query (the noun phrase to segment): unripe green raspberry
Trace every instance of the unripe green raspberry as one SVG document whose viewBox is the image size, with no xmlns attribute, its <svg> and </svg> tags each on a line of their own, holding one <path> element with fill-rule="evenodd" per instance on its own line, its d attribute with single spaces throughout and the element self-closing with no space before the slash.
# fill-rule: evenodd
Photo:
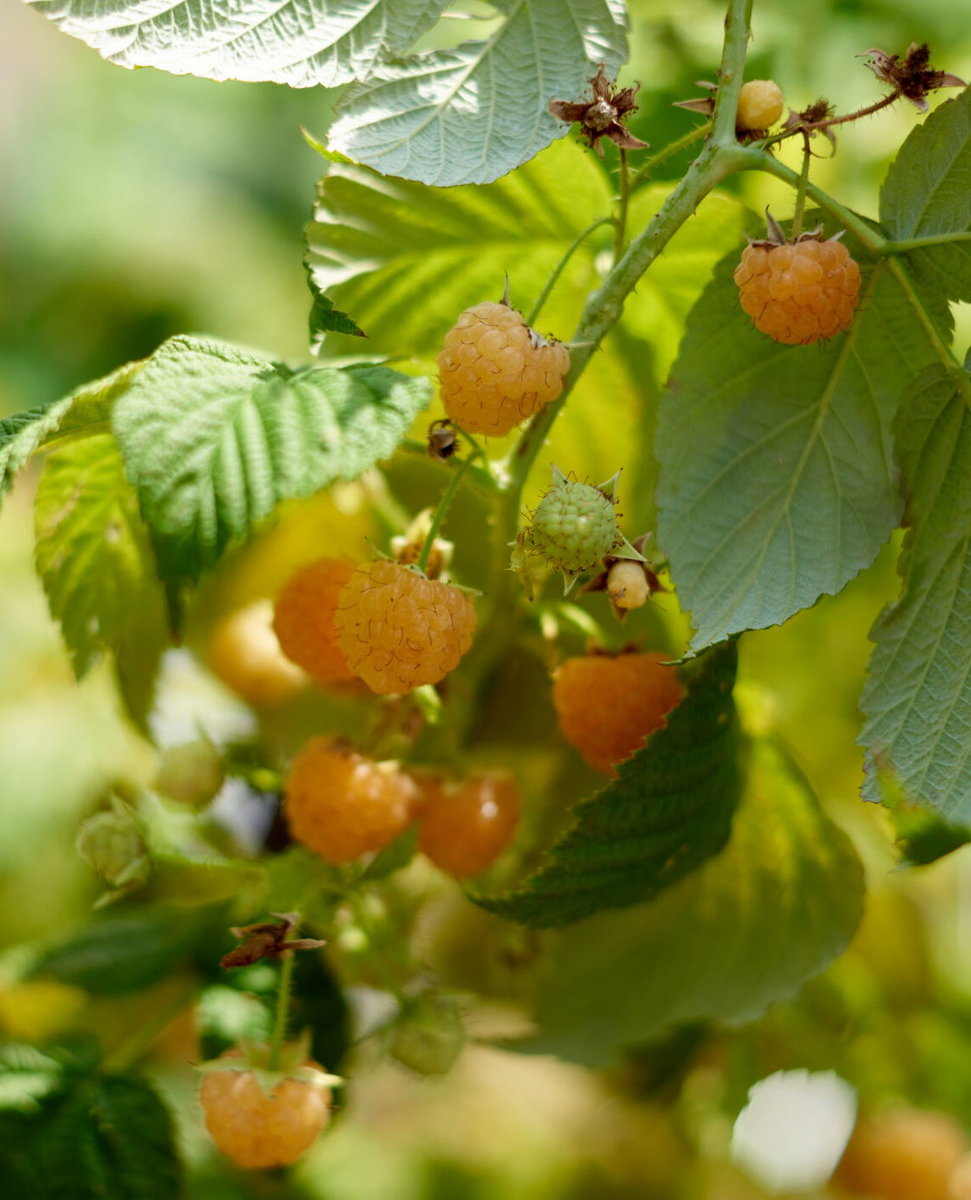
<svg viewBox="0 0 971 1200">
<path fill-rule="evenodd" d="M 129 890 L 142 884 L 149 874 L 150 865 L 142 835 L 135 817 L 129 809 L 113 797 L 111 810 L 98 812 L 83 822 L 77 834 L 76 849 L 108 887 L 121 891 Z"/>
<path fill-rule="evenodd" d="M 605 489 L 568 479 L 554 467 L 554 483 L 534 512 L 526 540 L 530 549 L 545 559 L 550 566 L 568 576 L 574 576 L 596 565 L 606 556 L 624 544 L 624 539 L 617 526 L 614 501 Z"/>
</svg>

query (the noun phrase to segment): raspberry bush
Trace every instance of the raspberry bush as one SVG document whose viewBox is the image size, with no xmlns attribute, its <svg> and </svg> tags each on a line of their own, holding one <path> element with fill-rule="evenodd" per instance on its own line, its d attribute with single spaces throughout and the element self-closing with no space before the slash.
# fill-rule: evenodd
<svg viewBox="0 0 971 1200">
<path fill-rule="evenodd" d="M 40 125 L 51 102 L 24 103 L 0 132 L 0 157 L 18 137 L 31 152 L 10 167 L 0 253 L 17 302 L 0 310 L 0 453 L 6 643 L 0 656 L 0 849 L 8 914 L 0 954 L 0 1174 L 17 1200 L 162 1200 L 193 1196 L 531 1194 L 562 1180 L 563 1194 L 665 1197 L 795 1194 L 812 1138 L 785 1164 L 784 1110 L 748 1159 L 728 1135 L 750 1086 L 778 1071 L 801 1130 L 827 1140 L 818 1195 L 952 1193 L 966 1182 L 971 1087 L 961 849 L 971 837 L 968 339 L 971 292 L 971 43 L 957 14 L 828 4 L 811 24 L 806 6 L 727 0 L 723 10 L 608 0 L 505 3 L 182 4 L 159 16 L 134 3 L 11 6 L 56 67 L 10 73 L 27 88 L 56 85 L 72 119 Z M 292 293 L 306 167 L 324 163 L 305 234 L 311 347 Z M 861 1116 L 813 1120 L 807 1069 L 840 1074 Z M 64 645 L 44 641 L 43 600 Z"/>
</svg>

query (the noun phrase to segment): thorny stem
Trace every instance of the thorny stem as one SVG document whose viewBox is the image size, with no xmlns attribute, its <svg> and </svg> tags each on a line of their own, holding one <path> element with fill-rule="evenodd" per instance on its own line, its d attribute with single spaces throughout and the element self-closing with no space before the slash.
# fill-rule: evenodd
<svg viewBox="0 0 971 1200">
<path fill-rule="evenodd" d="M 626 240 L 627 219 L 630 193 L 630 174 L 626 149 L 619 148 L 618 185 L 618 211 L 614 222 L 615 226 L 614 249 L 614 262 L 618 262 L 622 254 Z"/>
<path fill-rule="evenodd" d="M 615 223 L 612 217 L 604 217 L 596 220 L 586 227 L 574 240 L 566 250 L 539 295 L 526 319 L 527 325 L 533 326 L 560 276 L 574 253 L 592 232 L 603 225 Z"/>
<path fill-rule="evenodd" d="M 291 995 L 295 956 L 294 951 L 290 950 L 280 955 L 281 965 L 273 1031 L 271 1041 L 268 1069 L 273 1071 L 278 1069 L 281 1049 L 285 1040 Z"/>
<path fill-rule="evenodd" d="M 896 90 L 870 105 L 848 114 L 828 118 L 816 122 L 800 124 L 777 135 L 764 144 L 766 146 L 778 143 L 798 133 L 808 136 L 816 132 L 822 132 L 835 126 L 852 122 L 875 113 L 893 103 L 900 98 L 901 93 Z"/>
<path fill-rule="evenodd" d="M 792 241 L 796 241 L 802 233 L 807 189 L 811 159 L 810 139 L 807 133 L 804 138 L 803 162 L 798 181 L 794 213 L 791 228 L 790 237 Z"/>
<path fill-rule="evenodd" d="M 670 144 L 656 154 L 645 161 L 631 178 L 630 185 L 632 190 L 652 173 L 657 167 L 689 146 L 707 136 L 711 129 L 711 121 L 707 121 L 690 131 L 681 138 Z"/>
</svg>

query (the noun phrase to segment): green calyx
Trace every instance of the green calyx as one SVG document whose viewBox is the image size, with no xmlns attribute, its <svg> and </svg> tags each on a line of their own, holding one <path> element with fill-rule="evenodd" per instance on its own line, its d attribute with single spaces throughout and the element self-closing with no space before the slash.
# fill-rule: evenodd
<svg viewBox="0 0 971 1200">
<path fill-rule="evenodd" d="M 617 525 L 615 490 L 619 472 L 598 487 L 569 479 L 554 466 L 552 486 L 537 506 L 530 523 L 520 534 L 519 551 L 538 555 L 553 569 L 563 573 L 567 592 L 580 574 L 600 564 L 605 557 L 643 559 L 638 551 L 629 544 Z"/>
</svg>

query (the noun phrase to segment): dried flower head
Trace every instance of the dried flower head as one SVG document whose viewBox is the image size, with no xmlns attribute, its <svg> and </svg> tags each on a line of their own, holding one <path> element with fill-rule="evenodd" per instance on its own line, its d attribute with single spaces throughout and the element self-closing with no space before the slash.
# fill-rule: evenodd
<svg viewBox="0 0 971 1200">
<path fill-rule="evenodd" d="M 615 92 L 601 63 L 595 76 L 590 79 L 593 95 L 591 100 L 568 101 L 551 99 L 547 105 L 551 114 L 564 122 L 581 124 L 587 143 L 602 157 L 601 137 L 607 137 L 622 149 L 644 149 L 648 144 L 631 135 L 621 121 L 637 109 L 634 99 L 639 83 Z"/>
<path fill-rule="evenodd" d="M 226 969 L 249 965 L 263 958 L 278 958 L 293 950 L 321 948 L 325 943 L 314 938 L 290 939 L 290 935 L 297 927 L 300 918 L 298 913 L 272 913 L 279 921 L 259 923 L 243 927 L 232 927 L 230 932 L 242 942 L 223 956 L 219 964 Z"/>
<path fill-rule="evenodd" d="M 929 108 L 925 97 L 929 91 L 943 87 L 966 87 L 965 81 L 952 74 L 932 69 L 929 64 L 930 52 L 927 43 L 919 45 L 912 43 L 904 56 L 890 55 L 880 49 L 872 48 L 863 52 L 861 56 L 867 59 L 867 65 L 879 79 L 890 84 L 896 93 L 908 99 L 923 113 Z"/>
</svg>

